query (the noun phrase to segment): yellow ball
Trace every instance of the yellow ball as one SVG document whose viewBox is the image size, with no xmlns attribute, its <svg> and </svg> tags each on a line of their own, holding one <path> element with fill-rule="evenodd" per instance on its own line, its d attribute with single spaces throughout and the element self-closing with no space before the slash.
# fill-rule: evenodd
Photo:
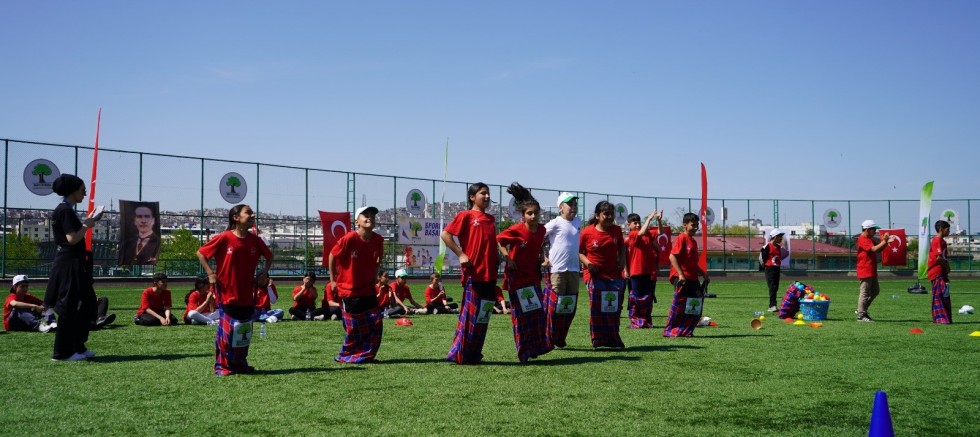
<svg viewBox="0 0 980 437">
<path fill-rule="evenodd" d="M 798 320 L 802 320 L 803 319 L 803 315 L 802 313 L 798 313 L 796 316 L 797 321 Z"/>
<path fill-rule="evenodd" d="M 763 315 L 761 315 L 757 318 L 761 321 L 764 321 L 765 320 L 765 316 Z"/>
</svg>

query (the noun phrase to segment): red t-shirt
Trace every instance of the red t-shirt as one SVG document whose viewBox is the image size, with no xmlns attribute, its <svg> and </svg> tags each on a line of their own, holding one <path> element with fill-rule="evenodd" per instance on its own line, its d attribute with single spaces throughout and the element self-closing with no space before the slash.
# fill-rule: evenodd
<svg viewBox="0 0 980 437">
<path fill-rule="evenodd" d="M 9 293 L 5 301 L 3 308 L 3 318 L 4 330 L 10 330 L 9 322 L 13 307 L 11 306 L 11 302 L 15 301 L 37 305 L 43 305 L 43 301 L 27 292 L 23 298 L 17 298 L 16 293 Z"/>
<path fill-rule="evenodd" d="M 310 308 L 316 307 L 317 291 L 315 286 L 311 286 L 309 290 L 305 289 L 303 285 L 295 286 L 292 293 L 294 301 L 292 307 L 294 308 L 300 306 Z"/>
<path fill-rule="evenodd" d="M 511 226 L 496 236 L 496 240 L 505 247 L 510 247 L 508 254 L 511 260 L 515 262 L 517 266 L 516 272 L 507 272 L 508 288 L 517 289 L 532 285 L 539 285 L 541 281 L 541 265 L 540 258 L 545 235 L 545 227 L 539 224 L 535 232 L 531 232 L 526 224 L 519 223 Z"/>
<path fill-rule="evenodd" d="M 444 287 L 440 284 L 438 289 L 432 287 L 431 282 L 427 287 L 425 291 L 425 300 L 426 300 L 425 304 L 428 305 L 440 294 L 440 292 L 444 290 Z M 444 295 L 440 297 L 438 299 L 439 303 L 446 297 Z"/>
<path fill-rule="evenodd" d="M 331 301 L 335 303 L 340 304 L 340 299 L 338 295 L 336 290 L 328 283 L 323 286 L 324 296 L 320 303 L 323 308 L 329 307 L 328 302 Z"/>
<path fill-rule="evenodd" d="M 186 321 L 189 311 L 195 310 L 206 301 L 207 292 L 201 292 L 197 290 L 192 290 L 189 294 L 187 298 L 187 304 L 184 312 L 183 317 Z M 213 309 L 207 308 L 202 310 L 205 312 L 213 312 Z"/>
<path fill-rule="evenodd" d="M 504 296 L 503 291 L 500 286 L 496 286 L 495 288 L 495 292 L 496 300 L 499 302 L 504 302 L 505 300 Z"/>
<path fill-rule="evenodd" d="M 387 307 L 393 303 L 391 296 L 391 287 L 386 284 L 376 284 L 375 288 L 379 304 L 383 308 Z"/>
<path fill-rule="evenodd" d="M 947 244 L 943 238 L 937 235 L 932 239 L 929 250 L 927 275 L 929 280 L 935 280 L 945 275 L 944 266 L 938 262 L 942 259 L 947 259 Z"/>
<path fill-rule="evenodd" d="M 774 267 L 779 267 L 782 262 L 782 247 L 771 242 L 767 244 L 769 247 L 769 257 L 765 261 L 765 266 Z"/>
<path fill-rule="evenodd" d="M 464 254 L 470 259 L 472 266 L 468 273 L 473 281 L 482 282 L 496 281 L 497 277 L 498 255 L 496 241 L 496 231 L 495 220 L 493 216 L 476 210 L 466 210 L 461 212 L 446 226 L 445 231 L 457 237 Z"/>
<path fill-rule="evenodd" d="M 657 276 L 658 256 L 656 245 L 654 243 L 654 235 L 648 231 L 645 235 L 639 235 L 639 230 L 630 230 L 627 243 L 628 251 L 629 269 L 630 275 L 652 275 Z"/>
<path fill-rule="evenodd" d="M 410 289 L 407 284 L 403 285 L 399 285 L 396 281 L 392 281 L 388 286 L 394 291 L 394 295 L 400 300 L 404 302 L 408 299 L 412 298 Z"/>
<path fill-rule="evenodd" d="M 605 231 L 599 231 L 593 224 L 585 228 L 580 232 L 579 249 L 580 253 L 585 255 L 589 261 L 598 268 L 597 279 L 618 279 L 623 276 L 619 266 L 619 251 L 625 244 L 621 227 L 613 225 Z M 591 280 L 591 272 L 585 268 L 582 278 L 587 282 Z"/>
<path fill-rule="evenodd" d="M 255 293 L 255 305 L 257 309 L 264 311 L 271 311 L 271 303 L 267 285 L 267 287 L 257 287 Z M 278 290 L 274 284 L 270 284 L 273 290 L 278 297 Z"/>
<path fill-rule="evenodd" d="M 224 231 L 203 245 L 197 252 L 207 257 L 215 259 L 215 270 L 220 294 L 219 298 L 222 305 L 254 306 L 254 277 L 260 255 L 268 260 L 272 260 L 272 253 L 263 241 L 255 235 L 248 233 L 242 238 L 237 237 L 232 231 Z"/>
<path fill-rule="evenodd" d="M 670 254 L 674 255 L 686 280 L 697 280 L 699 269 L 698 262 L 699 254 L 697 241 L 686 233 L 681 233 L 673 242 Z M 676 270 L 672 266 L 669 275 L 671 280 L 680 276 Z"/>
<path fill-rule="evenodd" d="M 334 258 L 337 276 L 334 280 L 338 288 L 337 292 L 341 298 L 366 297 L 376 294 L 375 286 L 379 262 L 383 252 L 383 238 L 376 233 L 372 232 L 368 241 L 364 241 L 356 231 L 350 231 L 338 240 L 331 252 Z"/>
<path fill-rule="evenodd" d="M 146 309 L 151 309 L 162 317 L 164 316 L 165 308 L 172 308 L 171 297 L 171 293 L 169 289 L 164 289 L 155 294 L 152 286 L 143 291 L 140 306 L 136 315 L 138 317 L 145 313 Z"/>
<path fill-rule="evenodd" d="M 875 244 L 872 239 L 862 234 L 857 241 L 857 260 L 856 271 L 858 279 L 865 279 L 877 277 L 877 265 L 878 261 L 876 253 L 872 250 Z"/>
</svg>

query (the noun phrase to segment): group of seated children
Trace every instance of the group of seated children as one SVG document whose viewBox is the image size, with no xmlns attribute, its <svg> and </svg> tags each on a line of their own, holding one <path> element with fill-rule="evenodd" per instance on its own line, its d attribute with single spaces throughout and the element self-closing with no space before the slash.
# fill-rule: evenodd
<svg viewBox="0 0 980 437">
<path fill-rule="evenodd" d="M 439 274 L 430 274 L 430 282 L 426 288 L 424 305 L 414 300 L 407 282 L 408 273 L 400 268 L 395 274 L 396 280 L 389 283 L 387 271 L 380 271 L 376 288 L 379 304 L 383 309 L 385 318 L 408 314 L 441 314 L 458 313 L 458 304 L 454 303 L 447 296 Z M 304 274 L 301 284 L 295 287 L 292 294 L 294 304 L 288 310 L 291 320 L 337 320 L 341 318 L 341 300 L 328 282 L 324 287 L 324 296 L 318 308 L 316 302 L 319 296 L 315 284 L 317 277 L 314 272 L 309 271 Z M 153 284 L 142 293 L 140 306 L 134 318 L 135 324 L 145 326 L 172 326 L 178 323 L 177 319 L 172 313 L 171 291 L 167 288 L 168 276 L 163 273 L 157 273 L 152 276 Z M 5 326 L 24 323 L 36 329 L 51 329 L 37 319 L 43 310 L 41 301 L 27 292 L 26 275 L 19 281 L 17 276 L 5 307 Z M 219 317 L 216 307 L 217 296 L 211 291 L 208 279 L 202 275 L 195 279 L 194 288 L 185 295 L 184 323 L 190 325 L 215 325 Z M 277 301 L 278 295 L 274 282 L 265 274 L 256 277 L 255 305 L 257 310 L 256 320 L 273 324 L 283 319 L 285 312 L 280 309 L 272 309 L 271 305 Z M 496 312 L 507 314 L 510 310 L 498 286 Z M 34 321 L 22 322 L 29 319 L 21 313 L 34 314 Z M 17 315 L 9 314 L 15 310 Z"/>
<path fill-rule="evenodd" d="M 5 331 L 27 331 L 50 332 L 57 329 L 58 324 L 53 310 L 45 306 L 42 300 L 29 292 L 29 278 L 24 274 L 14 276 L 11 288 L 3 306 L 3 323 Z M 115 319 L 115 314 L 107 314 L 108 308 L 108 299 L 103 296 L 97 298 L 97 309 L 96 318 L 91 321 L 89 330 L 99 330 L 111 324 Z"/>
</svg>

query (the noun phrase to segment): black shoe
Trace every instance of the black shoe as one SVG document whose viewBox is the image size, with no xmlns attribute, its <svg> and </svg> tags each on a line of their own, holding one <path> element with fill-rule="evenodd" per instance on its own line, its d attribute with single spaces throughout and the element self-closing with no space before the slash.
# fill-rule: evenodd
<svg viewBox="0 0 980 437">
<path fill-rule="evenodd" d="M 96 329 L 101 329 L 111 324 L 115 321 L 116 317 L 114 313 L 106 316 L 106 317 L 98 319 L 95 324 Z"/>
</svg>

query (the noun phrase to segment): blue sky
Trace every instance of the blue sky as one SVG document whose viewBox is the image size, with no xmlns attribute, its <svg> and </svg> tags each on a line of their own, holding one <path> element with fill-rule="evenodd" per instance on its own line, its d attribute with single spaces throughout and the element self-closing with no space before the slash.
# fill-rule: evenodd
<svg viewBox="0 0 980 437">
<path fill-rule="evenodd" d="M 8 0 L 0 3 L 0 137 L 91 145 L 97 109 L 103 107 L 101 145 L 108 148 L 441 179 L 444 141 L 451 142 L 449 179 L 505 184 L 515 179 L 533 187 L 660 196 L 699 196 L 699 162 L 707 164 L 713 198 L 850 199 L 916 199 L 923 181 L 936 180 L 936 198 L 980 198 L 980 79 L 980 1 L 609 1 L 458 2 L 442 1 L 308 2 L 132 2 L 128 1 L 46 2 Z"/>
</svg>

